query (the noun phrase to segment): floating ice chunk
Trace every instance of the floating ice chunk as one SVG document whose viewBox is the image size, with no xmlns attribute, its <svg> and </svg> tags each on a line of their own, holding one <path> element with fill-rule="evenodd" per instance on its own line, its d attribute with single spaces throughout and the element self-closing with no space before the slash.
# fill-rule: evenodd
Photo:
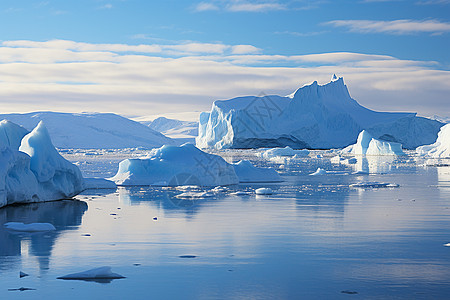
<svg viewBox="0 0 450 300">
<path fill-rule="evenodd" d="M 273 190 L 270 188 L 259 188 L 255 190 L 256 195 L 271 195 L 273 194 Z"/>
<path fill-rule="evenodd" d="M 117 187 L 115 183 L 116 182 L 102 178 L 84 178 L 85 184 L 85 189 L 116 189 Z"/>
<path fill-rule="evenodd" d="M 19 274 L 19 278 L 22 278 L 28 276 L 30 275 L 24 272 L 20 271 Z"/>
<path fill-rule="evenodd" d="M 450 247 L 450 243 L 446 243 L 448 244 L 444 244 L 444 246 L 449 247 Z"/>
<path fill-rule="evenodd" d="M 279 182 L 283 181 L 280 175 L 272 168 L 259 168 L 254 166 L 247 160 L 242 160 L 237 163 L 233 165 L 235 171 L 240 183 L 245 183 L 268 182 Z"/>
<path fill-rule="evenodd" d="M 224 193 L 228 191 L 229 189 L 226 187 L 220 186 L 218 186 L 210 190 L 210 192 L 217 193 Z"/>
<path fill-rule="evenodd" d="M 247 196 L 251 194 L 252 193 L 242 191 L 239 191 L 232 193 L 233 195 L 240 196 Z"/>
<path fill-rule="evenodd" d="M 311 176 L 322 175 L 326 175 L 327 173 L 327 171 L 323 169 L 319 168 L 313 173 L 309 174 Z"/>
<path fill-rule="evenodd" d="M 52 231 L 56 230 L 56 229 L 53 224 L 47 223 L 32 223 L 26 224 L 19 222 L 9 222 L 4 224 L 4 227 L 10 230 L 25 232 L 35 232 L 48 231 Z"/>
<path fill-rule="evenodd" d="M 273 148 L 265 151 L 262 155 L 263 158 L 268 159 L 278 156 L 294 156 L 295 154 L 294 150 L 291 147 L 287 146 L 283 148 Z"/>
<path fill-rule="evenodd" d="M 360 183 L 350 184 L 349 187 L 354 188 L 395 188 L 400 186 L 397 184 L 388 183 L 372 182 L 366 182 L 364 183 Z"/>
<path fill-rule="evenodd" d="M 184 199 L 196 199 L 209 198 L 214 196 L 214 194 L 213 193 L 205 192 L 185 192 L 174 197 Z"/>
<path fill-rule="evenodd" d="M 103 266 L 105 267 L 101 267 L 92 269 L 77 273 L 70 274 L 63 276 L 57 278 L 57 279 L 74 280 L 86 280 L 107 279 L 116 279 L 127 278 L 119 274 L 111 272 L 111 267 L 107 266 Z"/>
<path fill-rule="evenodd" d="M 436 142 L 432 144 L 418 147 L 415 151 L 420 155 L 429 156 L 435 158 L 450 158 L 450 124 L 442 126 L 439 132 Z"/>
<path fill-rule="evenodd" d="M 375 139 L 364 129 L 358 136 L 357 143 L 353 145 L 347 147 L 342 150 L 343 153 L 350 153 L 356 155 L 405 155 L 402 149 L 402 145 L 399 143 L 389 142 Z"/>
<path fill-rule="evenodd" d="M 151 185 L 157 182 L 166 181 L 169 186 L 189 185 L 212 186 L 237 184 L 239 181 L 232 165 L 228 164 L 222 157 L 215 155 L 206 153 L 200 150 L 191 144 L 185 144 L 181 146 L 170 146 L 166 145 L 151 152 L 148 157 L 139 159 L 127 159 L 119 163 L 119 169 L 117 173 L 111 180 L 115 181 L 119 185 L 127 186 L 140 185 Z"/>
<path fill-rule="evenodd" d="M 344 162 L 345 158 L 342 157 L 338 155 L 333 157 L 330 160 L 331 163 L 336 164 L 340 164 Z"/>
</svg>

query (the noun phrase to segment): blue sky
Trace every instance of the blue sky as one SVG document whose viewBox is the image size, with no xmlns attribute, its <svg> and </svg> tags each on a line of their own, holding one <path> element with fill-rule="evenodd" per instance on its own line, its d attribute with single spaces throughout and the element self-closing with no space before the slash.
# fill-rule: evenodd
<svg viewBox="0 0 450 300">
<path fill-rule="evenodd" d="M 376 110 L 393 111 L 414 111 L 424 115 L 450 115 L 450 0 L 412 0 L 308 1 L 244 0 L 224 1 L 220 0 L 192 1 L 96 0 L 21 1 L 3 0 L 0 4 L 0 102 L 5 112 L 24 112 L 40 110 L 71 111 L 109 111 L 131 116 L 194 112 L 209 109 L 213 100 L 243 95 L 272 94 L 288 94 L 300 86 L 316 80 L 325 84 L 333 73 L 343 76 L 352 96 L 363 105 Z"/>
</svg>

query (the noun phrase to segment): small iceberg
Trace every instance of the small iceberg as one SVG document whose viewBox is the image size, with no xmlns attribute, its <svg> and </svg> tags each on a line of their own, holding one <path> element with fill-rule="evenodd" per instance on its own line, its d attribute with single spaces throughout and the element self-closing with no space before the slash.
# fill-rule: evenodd
<svg viewBox="0 0 450 300">
<path fill-rule="evenodd" d="M 11 230 L 25 232 L 39 232 L 52 231 L 56 230 L 56 229 L 53 224 L 47 223 L 32 223 L 26 224 L 19 222 L 9 222 L 4 224 L 4 228 Z"/>
<path fill-rule="evenodd" d="M 174 197 L 184 199 L 200 199 L 213 197 L 214 195 L 213 193 L 205 192 L 185 192 Z"/>
<path fill-rule="evenodd" d="M 349 187 L 354 188 L 395 188 L 400 186 L 397 184 L 389 183 L 371 182 L 366 182 L 364 183 L 360 183 L 350 184 Z"/>
<path fill-rule="evenodd" d="M 322 175 L 326 175 L 327 173 L 327 171 L 321 168 L 318 168 L 314 173 L 308 174 L 311 176 Z"/>
<path fill-rule="evenodd" d="M 256 195 L 271 195 L 273 194 L 273 190 L 270 188 L 259 188 L 255 190 Z"/>
<path fill-rule="evenodd" d="M 270 182 L 282 182 L 283 180 L 279 174 L 272 168 L 261 168 L 253 166 L 250 161 L 246 160 L 242 160 L 237 163 L 233 164 L 235 172 L 239 179 L 239 183 L 247 183 Z"/>
<path fill-rule="evenodd" d="M 362 130 L 358 136 L 356 144 L 348 146 L 342 150 L 342 153 L 349 153 L 355 155 L 405 155 L 402 149 L 402 145 L 399 143 L 385 141 L 376 139 L 370 134 L 365 130 Z"/>
<path fill-rule="evenodd" d="M 113 279 L 118 279 L 127 278 L 119 274 L 111 272 L 111 267 L 107 266 L 96 268 L 77 273 L 74 273 L 59 277 L 56 279 L 71 280 L 83 280 L 88 281 L 105 282 L 105 283 L 109 282 Z"/>
</svg>

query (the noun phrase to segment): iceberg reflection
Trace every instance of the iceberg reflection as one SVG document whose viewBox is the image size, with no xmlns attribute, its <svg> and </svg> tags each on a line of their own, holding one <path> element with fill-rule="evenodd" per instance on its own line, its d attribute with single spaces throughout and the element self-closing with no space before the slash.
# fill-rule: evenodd
<svg viewBox="0 0 450 300">
<path fill-rule="evenodd" d="M 59 235 L 66 230 L 76 229 L 75 226 L 81 225 L 83 215 L 88 208 L 87 202 L 76 200 L 63 200 L 54 202 L 34 203 L 17 206 L 8 206 L 0 209 L 0 268 L 4 263 L 8 264 L 7 256 L 19 256 L 23 254 L 23 251 L 28 251 L 28 254 L 39 257 L 40 268 L 44 269 L 48 268 L 48 260 L 54 245 Z M 31 233 L 10 231 L 2 226 L 8 222 L 39 223 L 51 223 L 56 227 L 56 231 L 48 232 L 37 232 Z"/>
</svg>

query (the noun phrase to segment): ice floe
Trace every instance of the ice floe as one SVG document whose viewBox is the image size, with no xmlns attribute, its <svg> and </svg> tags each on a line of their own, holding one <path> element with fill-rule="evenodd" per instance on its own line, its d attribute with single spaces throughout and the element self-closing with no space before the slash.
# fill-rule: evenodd
<svg viewBox="0 0 450 300">
<path fill-rule="evenodd" d="M 259 188 L 255 190 L 255 194 L 258 195 L 272 195 L 274 193 L 272 189 L 270 188 L 266 188 L 262 187 L 264 188 Z"/>
<path fill-rule="evenodd" d="M 74 273 L 62 276 L 57 278 L 58 279 L 73 280 L 91 280 L 112 279 L 116 279 L 127 278 L 119 274 L 115 273 L 112 272 L 111 267 L 107 266 L 103 266 L 103 267 L 96 268 L 77 273 Z"/>
</svg>

